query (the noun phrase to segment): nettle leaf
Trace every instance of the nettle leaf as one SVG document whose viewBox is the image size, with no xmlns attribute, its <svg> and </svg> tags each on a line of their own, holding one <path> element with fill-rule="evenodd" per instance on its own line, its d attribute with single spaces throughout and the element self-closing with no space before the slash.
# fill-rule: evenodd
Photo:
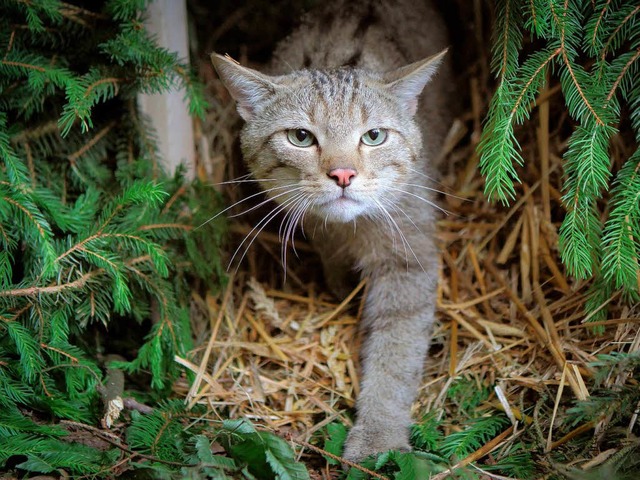
<svg viewBox="0 0 640 480">
<path fill-rule="evenodd" d="M 395 476 L 395 480 L 413 480 L 417 478 L 416 459 L 411 453 L 396 452 L 395 458 L 394 459 L 400 470 Z"/>
<path fill-rule="evenodd" d="M 253 425 L 249 421 L 242 419 L 228 419 L 223 421 L 223 429 L 230 433 L 240 435 L 255 434 L 258 432 Z"/>
<path fill-rule="evenodd" d="M 258 478 L 263 479 L 273 478 L 272 471 L 267 462 L 266 457 L 266 448 L 260 438 L 257 436 L 246 437 L 240 441 L 236 440 L 233 444 L 225 448 L 228 454 L 237 461 L 240 465 L 245 464 L 249 471 Z"/>
<path fill-rule="evenodd" d="M 342 423 L 334 422 L 327 425 L 327 437 L 325 438 L 324 449 L 325 450 L 330 453 L 337 456 L 341 456 L 347 436 L 347 429 Z M 332 458 L 325 456 L 325 460 L 330 464 L 335 465 L 339 465 L 338 461 Z"/>
<path fill-rule="evenodd" d="M 267 461 L 275 473 L 277 478 L 281 480 L 309 480 L 310 478 L 306 468 L 303 464 L 296 462 L 292 459 L 285 458 L 278 456 L 274 450 L 268 450 L 265 452 Z"/>
<path fill-rule="evenodd" d="M 393 475 L 396 480 L 413 480 L 421 477 L 417 477 L 417 466 L 420 462 L 413 453 L 407 452 L 402 452 L 390 450 L 379 455 L 375 462 L 374 469 L 375 471 L 379 471 L 384 467 L 398 469 Z"/>
<path fill-rule="evenodd" d="M 346 480 L 366 480 L 370 478 L 368 474 L 359 469 L 351 468 L 348 473 Z M 374 470 L 377 459 L 369 457 L 364 460 L 359 462 L 360 465 L 365 468 L 370 470 Z"/>
<path fill-rule="evenodd" d="M 305 480 L 310 478 L 304 465 L 296 461 L 294 452 L 286 441 L 271 432 L 257 431 L 247 420 L 225 420 L 221 433 L 227 434 L 221 440 L 227 451 L 233 458 L 247 465 L 248 471 L 260 479 L 276 478 L 286 480 Z"/>
<path fill-rule="evenodd" d="M 191 456 L 191 462 L 197 464 L 192 467 L 187 467 L 186 471 L 192 471 L 197 472 L 202 471 L 211 477 L 217 480 L 227 480 L 229 477 L 224 472 L 232 471 L 234 472 L 239 470 L 238 466 L 234 460 L 226 456 L 212 454 L 211 441 L 205 435 L 201 434 L 194 437 L 196 450 L 195 455 Z"/>
</svg>

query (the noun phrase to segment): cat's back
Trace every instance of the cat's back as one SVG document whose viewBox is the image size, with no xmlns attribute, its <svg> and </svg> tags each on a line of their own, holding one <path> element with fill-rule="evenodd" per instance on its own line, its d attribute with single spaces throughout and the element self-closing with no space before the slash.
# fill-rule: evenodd
<svg viewBox="0 0 640 480">
<path fill-rule="evenodd" d="M 448 46 L 446 27 L 431 2 L 424 0 L 361 0 L 351 1 L 336 0 L 326 2 L 320 7 L 306 14 L 299 28 L 278 45 L 273 57 L 272 72 L 284 74 L 303 68 L 320 69 L 347 66 L 361 67 L 376 71 L 387 71 L 424 58 L 440 51 Z"/>
<path fill-rule="evenodd" d="M 327 69 L 347 66 L 382 72 L 389 71 L 438 53 L 449 46 L 446 26 L 432 2 L 428 0 L 336 0 L 325 2 L 319 7 L 306 14 L 300 26 L 275 49 L 269 73 L 285 74 L 302 69 Z M 452 119 L 451 97 L 454 91 L 454 83 L 449 58 L 446 58 L 435 77 L 423 93 L 418 114 L 428 150 L 433 154 L 437 152 Z"/>
</svg>

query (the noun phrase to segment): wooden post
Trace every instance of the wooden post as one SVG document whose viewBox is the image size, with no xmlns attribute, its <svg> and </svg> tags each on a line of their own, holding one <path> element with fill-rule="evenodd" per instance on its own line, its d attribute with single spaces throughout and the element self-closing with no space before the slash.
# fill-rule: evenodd
<svg viewBox="0 0 640 480">
<path fill-rule="evenodd" d="M 183 163 L 186 167 L 186 174 L 188 179 L 193 179 L 195 171 L 195 153 L 193 127 L 192 120 L 188 113 L 187 105 L 184 99 L 185 91 L 177 88 L 165 93 L 152 95 L 142 94 L 138 97 L 139 105 L 143 113 L 149 116 L 156 131 L 159 149 L 165 169 L 169 174 L 173 174 L 178 166 Z M 156 37 L 160 45 L 170 51 L 177 52 L 180 59 L 188 63 L 189 59 L 186 0 L 154 0 L 148 5 L 146 25 L 150 33 Z"/>
</svg>

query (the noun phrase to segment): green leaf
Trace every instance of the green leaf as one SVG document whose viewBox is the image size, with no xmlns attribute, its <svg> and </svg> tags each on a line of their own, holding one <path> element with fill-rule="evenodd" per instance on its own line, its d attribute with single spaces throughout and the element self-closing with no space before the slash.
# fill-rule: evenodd
<svg viewBox="0 0 640 480">
<path fill-rule="evenodd" d="M 395 473 L 395 480 L 413 480 L 418 478 L 416 474 L 417 470 L 416 468 L 417 464 L 416 458 L 410 453 L 397 452 L 394 459 L 396 463 L 400 468 L 399 472 Z"/>
<path fill-rule="evenodd" d="M 336 456 L 341 456 L 347 436 L 347 428 L 341 423 L 337 422 L 333 422 L 327 425 L 327 436 L 325 437 L 324 450 Z M 339 465 L 338 461 L 332 458 L 325 456 L 325 460 L 330 464 L 335 465 Z"/>
<path fill-rule="evenodd" d="M 243 419 L 225 419 L 223 422 L 223 429 L 230 433 L 236 434 L 242 436 L 242 435 L 257 434 L 255 427 L 248 421 Z"/>
<path fill-rule="evenodd" d="M 280 480 L 309 480 L 310 478 L 308 473 L 304 465 L 287 458 L 279 457 L 276 451 L 272 450 L 267 450 L 265 453 L 267 461 L 276 475 L 276 478 Z"/>
</svg>

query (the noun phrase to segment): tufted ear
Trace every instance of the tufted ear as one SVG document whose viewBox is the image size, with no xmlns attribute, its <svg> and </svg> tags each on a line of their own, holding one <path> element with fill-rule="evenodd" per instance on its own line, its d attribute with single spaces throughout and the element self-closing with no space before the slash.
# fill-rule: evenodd
<svg viewBox="0 0 640 480">
<path fill-rule="evenodd" d="M 230 57 L 212 53 L 211 58 L 212 62 L 218 74 L 231 95 L 236 100 L 238 112 L 245 121 L 249 121 L 260 108 L 262 104 L 270 95 L 274 93 L 277 87 L 270 77 L 247 67 L 244 67 Z"/>
<path fill-rule="evenodd" d="M 435 73 L 448 49 L 446 49 L 437 54 L 387 73 L 384 78 L 387 84 L 387 88 L 403 103 L 411 116 L 415 114 L 417 110 L 419 96 L 426 85 Z"/>
</svg>

